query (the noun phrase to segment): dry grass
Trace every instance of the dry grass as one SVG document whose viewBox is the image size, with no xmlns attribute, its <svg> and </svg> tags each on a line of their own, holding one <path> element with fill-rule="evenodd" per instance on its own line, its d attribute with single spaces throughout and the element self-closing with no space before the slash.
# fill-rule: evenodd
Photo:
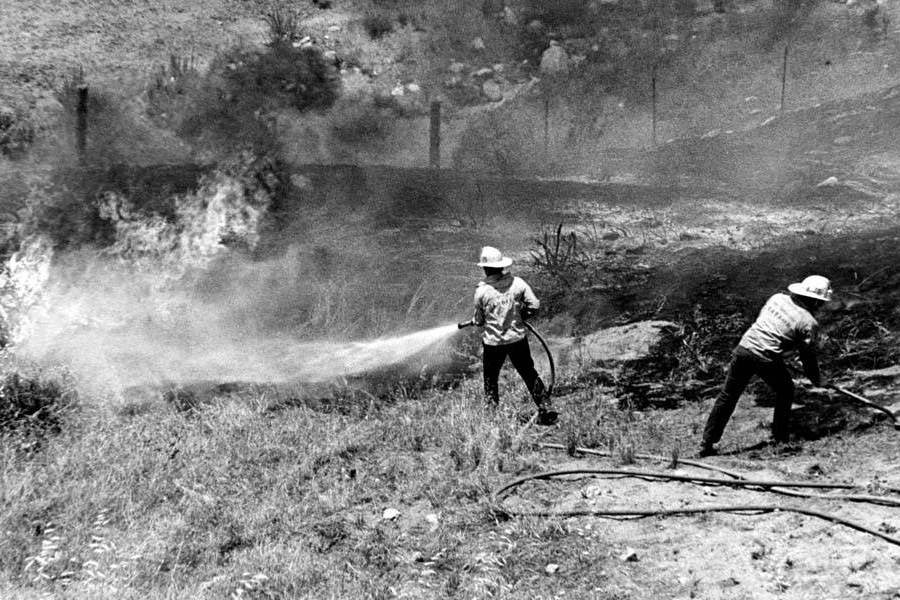
<svg viewBox="0 0 900 600">
<path fill-rule="evenodd" d="M 290 398 L 290 390 L 235 392 L 184 412 L 159 401 L 138 405 L 94 397 L 36 457 L 2 453 L 0 525 L 7 534 L 0 543 L 0 587 L 12 598 L 49 593 L 59 598 L 281 598 L 482 597 L 506 593 L 516 596 L 551 593 L 555 584 L 534 576 L 550 561 L 580 563 L 597 551 L 562 524 L 548 521 L 497 522 L 492 515 L 489 491 L 514 474 L 539 469 L 542 460 L 531 444 L 546 432 L 524 427 L 529 409 L 513 374 L 507 374 L 508 400 L 495 412 L 484 409 L 478 380 L 467 380 L 451 391 L 396 391 L 391 397 L 348 397 L 352 410 L 332 410 L 338 405 Z M 617 409 L 591 390 L 569 401 L 572 411 L 562 429 L 575 445 L 615 449 L 620 464 L 629 464 L 636 451 L 666 452 L 679 425 L 653 426 Z M 603 583 L 589 577 L 568 587 L 581 594 Z M 400 513 L 394 518 L 384 518 L 391 507 Z"/>
</svg>

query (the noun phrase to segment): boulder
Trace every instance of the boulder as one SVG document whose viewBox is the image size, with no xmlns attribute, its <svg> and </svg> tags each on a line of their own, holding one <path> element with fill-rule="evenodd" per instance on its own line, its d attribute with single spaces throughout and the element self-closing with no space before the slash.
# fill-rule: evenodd
<svg viewBox="0 0 900 600">
<path fill-rule="evenodd" d="M 552 41 L 549 46 L 542 54 L 540 65 L 540 72 L 545 75 L 554 75 L 565 74 L 569 69 L 569 58 L 565 49 L 556 42 Z"/>
<path fill-rule="evenodd" d="M 492 80 L 486 80 L 482 86 L 482 93 L 486 98 L 492 102 L 498 102 L 503 99 L 503 94 L 500 85 L 496 82 Z"/>
<path fill-rule="evenodd" d="M 581 338 L 554 338 L 547 341 L 559 367 L 591 367 L 601 364 L 624 363 L 648 357 L 663 338 L 666 332 L 677 327 L 673 322 L 655 320 L 638 322 L 599 330 Z"/>
</svg>

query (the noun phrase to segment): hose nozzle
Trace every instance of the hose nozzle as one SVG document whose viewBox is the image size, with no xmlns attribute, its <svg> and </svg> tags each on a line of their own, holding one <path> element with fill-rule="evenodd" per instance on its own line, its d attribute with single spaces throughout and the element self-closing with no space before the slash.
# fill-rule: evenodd
<svg viewBox="0 0 900 600">
<path fill-rule="evenodd" d="M 470 319 L 470 320 L 458 323 L 457 325 L 458 329 L 461 329 L 475 325 L 475 323 L 474 319 Z"/>
</svg>

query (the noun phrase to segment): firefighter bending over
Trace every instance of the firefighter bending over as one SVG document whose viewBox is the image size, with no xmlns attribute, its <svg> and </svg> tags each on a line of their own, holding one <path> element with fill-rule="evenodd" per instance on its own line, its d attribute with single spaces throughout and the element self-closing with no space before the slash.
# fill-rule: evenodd
<svg viewBox="0 0 900 600">
<path fill-rule="evenodd" d="M 825 277 L 813 275 L 787 287 L 790 294 L 778 293 L 769 298 L 761 310 L 756 320 L 744 334 L 734 351 L 728 368 L 724 385 L 708 417 L 704 430 L 699 456 L 709 456 L 718 453 L 714 446 L 720 439 L 741 395 L 753 376 L 757 375 L 775 392 L 776 398 L 771 431 L 775 442 L 788 442 L 791 406 L 794 398 L 794 383 L 784 361 L 784 353 L 796 350 L 802 362 L 805 374 L 814 386 L 822 385 L 815 349 L 818 324 L 813 315 L 833 297 L 830 281 Z"/>
</svg>

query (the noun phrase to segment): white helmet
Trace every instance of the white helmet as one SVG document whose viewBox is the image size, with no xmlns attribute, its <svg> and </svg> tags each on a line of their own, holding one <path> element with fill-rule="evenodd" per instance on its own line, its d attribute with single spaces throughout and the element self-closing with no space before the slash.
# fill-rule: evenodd
<svg viewBox="0 0 900 600">
<path fill-rule="evenodd" d="M 793 283 L 788 286 L 788 290 L 794 294 L 827 302 L 831 300 L 832 296 L 832 289 L 829 279 L 818 275 L 813 275 L 806 277 L 801 283 Z"/>
<path fill-rule="evenodd" d="M 503 256 L 499 249 L 492 247 L 486 246 L 481 249 L 480 261 L 476 265 L 480 267 L 499 268 L 504 268 L 509 266 L 513 263 L 511 259 Z"/>
</svg>

